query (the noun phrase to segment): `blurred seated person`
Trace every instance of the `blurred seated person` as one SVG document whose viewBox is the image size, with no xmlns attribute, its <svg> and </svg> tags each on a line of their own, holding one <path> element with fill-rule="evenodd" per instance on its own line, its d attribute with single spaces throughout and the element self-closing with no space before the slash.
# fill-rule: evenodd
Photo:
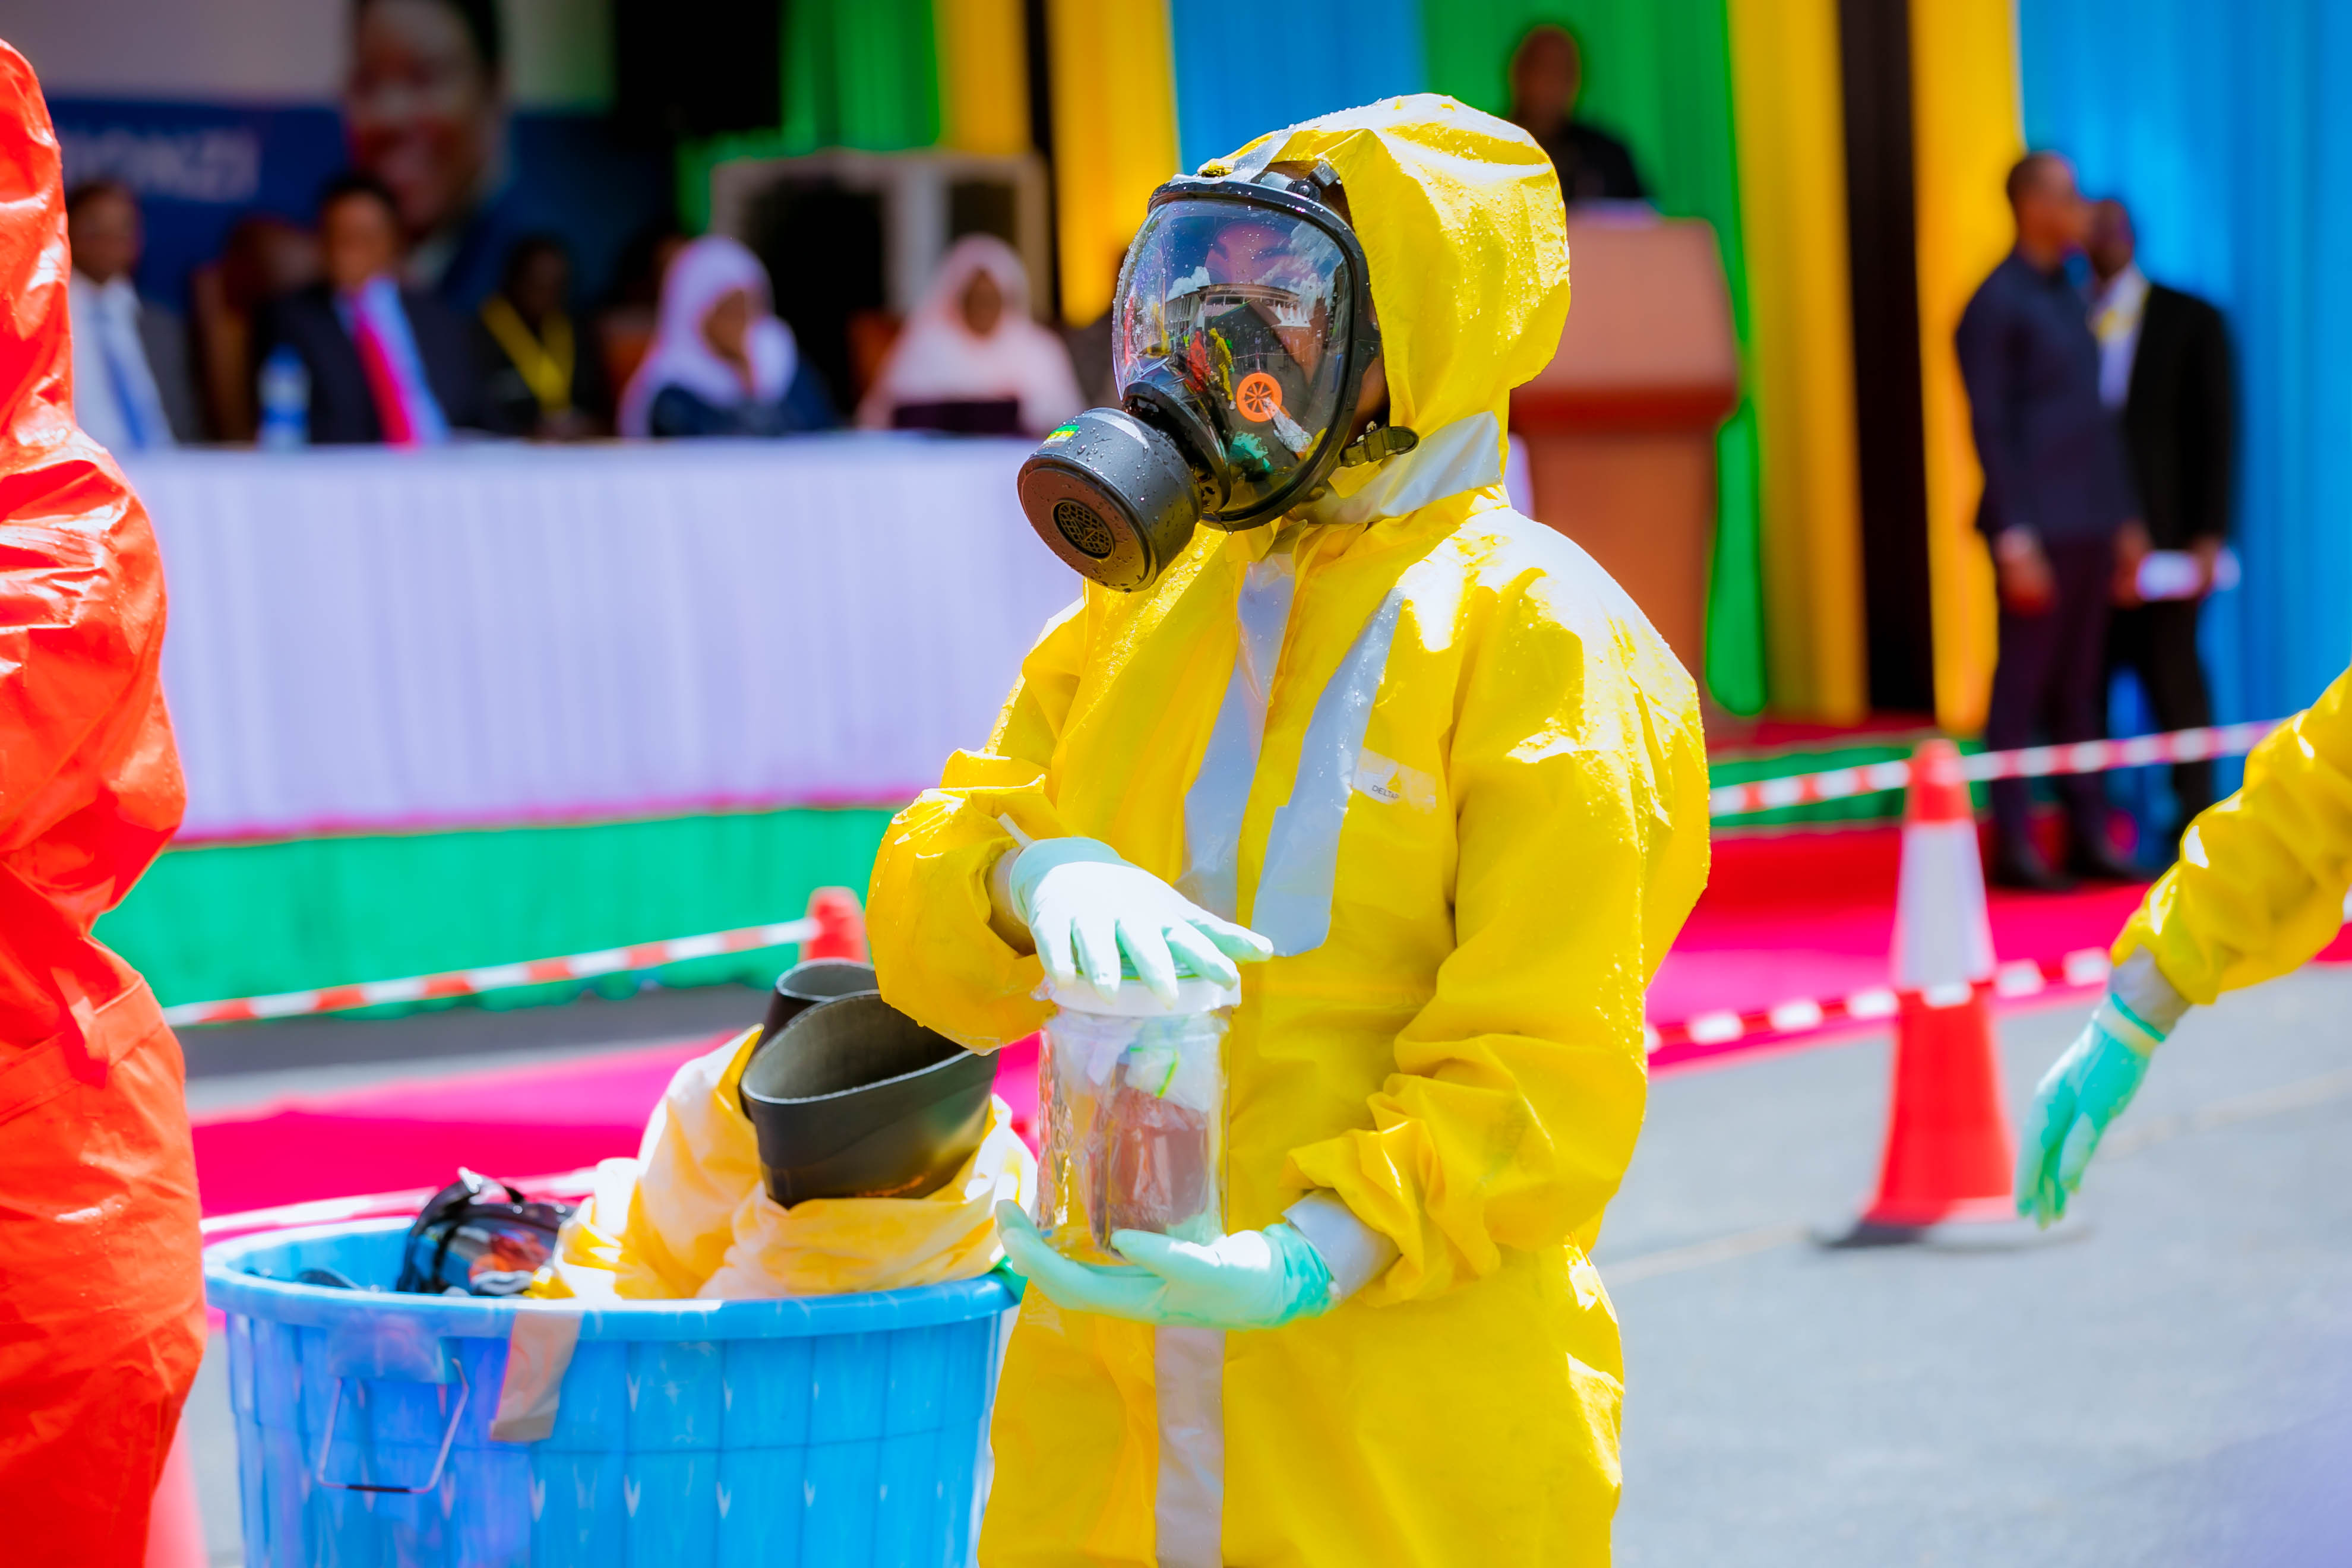
<svg viewBox="0 0 2352 1568">
<path fill-rule="evenodd" d="M 604 392 L 600 358 L 593 344 L 583 344 L 567 308 L 571 289 L 571 259 L 562 240 L 545 234 L 525 237 L 509 253 L 500 286 L 483 304 L 478 313 L 489 342 L 485 356 L 490 367 L 483 405 L 489 427 L 503 434 L 552 440 L 578 439 L 600 433 Z"/>
<path fill-rule="evenodd" d="M 144 245 L 142 216 L 135 196 L 127 187 L 111 180 L 79 184 L 65 197 L 72 269 L 68 288 L 76 419 L 82 429 L 113 453 L 167 447 L 200 437 L 194 390 L 188 375 L 184 327 L 175 313 L 139 297 L 132 279 Z"/>
<path fill-rule="evenodd" d="M 1041 436 L 1076 415 L 1084 407 L 1068 352 L 1058 335 L 1031 318 L 1026 271 L 1013 247 L 993 236 L 976 234 L 961 238 L 948 251 L 929 290 L 908 321 L 858 410 L 858 424 L 868 428 L 922 428 L 968 433 Z"/>
<path fill-rule="evenodd" d="M 1572 116 L 1581 87 L 1582 66 L 1580 47 L 1567 29 L 1548 22 L 1531 28 L 1514 53 L 1509 68 L 1512 121 L 1529 132 L 1553 162 L 1567 205 L 1591 201 L 1645 201 L 1646 194 L 1629 150 L 1621 140 Z"/>
<path fill-rule="evenodd" d="M 257 367 L 280 345 L 292 348 L 309 374 L 308 437 L 312 444 L 434 445 L 446 440 L 453 427 L 480 427 L 482 377 L 474 327 L 436 297 L 400 283 L 402 240 L 395 207 L 386 190 L 370 176 L 352 173 L 331 182 L 320 200 L 319 220 L 324 280 L 269 304 L 257 344 Z"/>
<path fill-rule="evenodd" d="M 670 264 L 688 242 L 690 237 L 664 224 L 640 230 L 623 249 L 616 270 L 618 279 L 606 304 L 596 314 L 593 329 L 604 384 L 607 388 L 626 388 L 647 354 L 656 332 L 662 283 Z"/>
<path fill-rule="evenodd" d="M 707 234 L 680 248 L 663 277 L 656 336 L 621 398 L 618 423 L 621 435 L 633 437 L 774 437 L 830 428 L 837 422 L 824 384 L 800 354 L 792 331 L 773 314 L 768 275 L 756 256 L 732 237 Z"/>
<path fill-rule="evenodd" d="M 317 281 L 320 274 L 317 237 L 310 230 L 274 215 L 249 214 L 233 223 L 217 259 L 195 267 L 189 279 L 192 335 L 207 429 L 216 440 L 250 443 L 259 426 L 256 389 L 255 332 L 268 302 Z"/>
</svg>

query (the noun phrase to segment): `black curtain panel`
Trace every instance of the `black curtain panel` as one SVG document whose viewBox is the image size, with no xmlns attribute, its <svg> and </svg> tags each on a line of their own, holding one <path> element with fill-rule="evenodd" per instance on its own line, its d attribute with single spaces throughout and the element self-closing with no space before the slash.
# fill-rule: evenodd
<svg viewBox="0 0 2352 1568">
<path fill-rule="evenodd" d="M 780 73 L 782 8 L 777 0 L 614 0 L 615 116 L 625 129 L 666 146 L 670 140 L 775 127 L 781 118 Z"/>
<path fill-rule="evenodd" d="M 1920 342 L 1916 253 L 1909 37 L 1906 0 L 1841 0 L 1840 13 L 1868 683 L 1871 706 L 1877 710 L 1933 711 L 1934 674 Z"/>
<path fill-rule="evenodd" d="M 1047 0 L 1024 0 L 1024 33 L 1031 143 L 1046 168 L 1047 233 L 1058 237 L 1058 206 L 1048 5 Z M 1047 247 L 1047 277 L 1043 280 L 1047 320 L 1059 323 L 1062 319 L 1059 239 Z"/>
</svg>

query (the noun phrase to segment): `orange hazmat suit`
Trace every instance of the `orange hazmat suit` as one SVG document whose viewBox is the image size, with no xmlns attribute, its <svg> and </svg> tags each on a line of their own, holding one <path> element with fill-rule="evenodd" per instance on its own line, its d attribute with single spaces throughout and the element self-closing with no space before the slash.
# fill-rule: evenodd
<svg viewBox="0 0 2352 1568">
<path fill-rule="evenodd" d="M 184 792 L 158 677 L 165 599 L 157 549 L 144 511 L 106 452 L 77 428 L 72 413 L 67 287 L 68 266 L 58 144 L 34 73 L 19 53 L 0 43 L 0 1510 L 7 1561 L 58 1568 L 142 1562 L 150 1502 L 205 1344 L 196 1197 L 180 1051 L 143 980 L 90 936 L 94 920 L 127 891 L 178 826 Z"/>
</svg>

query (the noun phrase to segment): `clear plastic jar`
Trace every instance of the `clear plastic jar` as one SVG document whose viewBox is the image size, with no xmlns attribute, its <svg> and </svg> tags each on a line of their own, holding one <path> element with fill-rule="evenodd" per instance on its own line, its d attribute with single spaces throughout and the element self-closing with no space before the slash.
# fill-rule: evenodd
<svg viewBox="0 0 2352 1568">
<path fill-rule="evenodd" d="M 1163 1004 L 1132 979 L 1108 998 L 1090 986 L 1054 988 L 1055 1015 L 1046 1026 L 1040 1062 L 1040 1093 L 1045 1122 L 1034 1220 L 1063 1253 L 1087 1262 L 1118 1262 L 1109 1239 L 1117 1230 L 1143 1230 L 1204 1243 L 1223 1233 L 1225 1179 L 1224 1041 L 1238 991 L 1192 980 L 1181 984 L 1175 1005 Z"/>
</svg>

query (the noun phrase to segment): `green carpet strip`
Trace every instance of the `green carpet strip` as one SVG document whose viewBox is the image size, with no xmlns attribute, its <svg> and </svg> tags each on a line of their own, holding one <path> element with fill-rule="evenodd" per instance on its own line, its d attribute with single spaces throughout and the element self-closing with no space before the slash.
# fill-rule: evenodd
<svg viewBox="0 0 2352 1568">
<path fill-rule="evenodd" d="M 120 908 L 100 920 L 98 936 L 145 973 L 163 1005 L 270 994 L 559 955 L 794 918 L 818 886 L 850 886 L 863 897 L 890 810 L 809 808 L 572 826 L 335 837 L 257 844 L 196 847 L 165 852 Z M 770 984 L 795 954 L 782 949 L 688 961 L 653 973 L 661 984 Z M 492 996 L 369 1010 L 372 1016 L 456 1005 L 507 1008 L 568 1000 L 588 989 L 625 996 L 646 978 L 628 974 L 498 993 Z"/>
</svg>

